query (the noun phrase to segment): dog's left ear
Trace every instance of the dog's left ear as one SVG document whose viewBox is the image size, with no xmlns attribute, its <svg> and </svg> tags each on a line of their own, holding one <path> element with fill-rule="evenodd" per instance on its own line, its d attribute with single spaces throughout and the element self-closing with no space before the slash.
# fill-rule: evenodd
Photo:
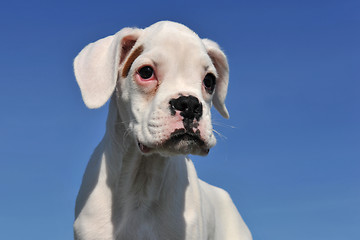
<svg viewBox="0 0 360 240">
<path fill-rule="evenodd" d="M 83 99 L 87 107 L 92 108 L 98 108 L 105 104 L 112 94 L 115 88 L 118 75 L 119 67 L 134 45 L 142 32 L 142 29 L 132 28 L 124 28 L 114 35 L 101 39 L 86 46 L 76 57 L 74 61 L 74 70 L 77 82 L 80 88 Z"/>
<path fill-rule="evenodd" d="M 227 109 L 225 105 L 225 100 L 227 92 L 229 79 L 229 68 L 226 56 L 225 55 L 217 43 L 211 40 L 207 39 L 202 39 L 204 45 L 217 71 L 218 75 L 216 82 L 216 86 L 214 94 L 213 101 L 214 106 L 224 118 L 229 118 L 229 114 Z"/>
</svg>

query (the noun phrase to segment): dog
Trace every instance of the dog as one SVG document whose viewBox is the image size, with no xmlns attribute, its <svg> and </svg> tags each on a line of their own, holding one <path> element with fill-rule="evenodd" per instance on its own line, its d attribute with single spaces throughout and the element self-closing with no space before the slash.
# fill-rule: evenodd
<svg viewBox="0 0 360 240">
<path fill-rule="evenodd" d="M 74 238 L 78 240 L 108 240 L 113 239 L 140 240 L 252 240 L 251 234 L 227 192 L 204 182 L 198 178 L 193 163 L 186 155 L 191 154 L 206 156 L 216 142 L 212 129 L 210 108 L 213 104 L 223 117 L 230 118 L 224 102 L 227 92 L 229 73 L 227 58 L 216 42 L 206 39 L 200 39 L 198 35 L 184 25 L 168 21 L 161 21 L 145 29 L 125 28 L 113 35 L 99 40 L 86 46 L 74 59 L 74 73 L 86 106 L 90 108 L 99 108 L 110 99 L 105 135 L 91 157 L 85 172 L 76 202 L 74 229 Z"/>
</svg>

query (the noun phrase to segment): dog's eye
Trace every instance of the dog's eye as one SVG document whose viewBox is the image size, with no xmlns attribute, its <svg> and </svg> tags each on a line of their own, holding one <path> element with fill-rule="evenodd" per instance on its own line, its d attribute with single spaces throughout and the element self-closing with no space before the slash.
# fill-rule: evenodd
<svg viewBox="0 0 360 240">
<path fill-rule="evenodd" d="M 210 94 L 212 94 L 215 88 L 216 82 L 216 78 L 213 74 L 209 73 L 205 76 L 205 77 L 203 81 L 203 85 L 204 85 L 206 91 Z"/>
<path fill-rule="evenodd" d="M 149 66 L 144 66 L 146 67 L 142 67 L 138 72 L 141 77 L 141 78 L 145 79 L 149 79 L 153 76 L 154 72 L 154 70 Z"/>
</svg>

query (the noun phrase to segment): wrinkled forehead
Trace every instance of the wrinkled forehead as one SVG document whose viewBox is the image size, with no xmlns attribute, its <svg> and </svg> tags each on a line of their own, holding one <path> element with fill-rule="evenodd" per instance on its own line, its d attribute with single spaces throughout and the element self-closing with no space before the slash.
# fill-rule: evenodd
<svg viewBox="0 0 360 240">
<path fill-rule="evenodd" d="M 139 38 L 138 42 L 142 44 L 145 50 L 148 49 L 154 49 L 161 48 L 165 52 L 176 54 L 184 53 L 188 54 L 192 52 L 200 53 L 198 52 L 206 52 L 205 48 L 201 40 L 197 34 L 185 26 L 180 24 L 168 22 L 160 22 L 149 27 L 145 29 L 143 35 Z"/>
</svg>

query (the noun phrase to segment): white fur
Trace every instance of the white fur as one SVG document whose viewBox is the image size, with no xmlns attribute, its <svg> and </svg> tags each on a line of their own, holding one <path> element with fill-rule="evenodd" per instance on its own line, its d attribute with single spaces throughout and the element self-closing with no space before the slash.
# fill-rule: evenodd
<svg viewBox="0 0 360 240">
<path fill-rule="evenodd" d="M 223 190 L 210 185 L 198 179 L 193 163 L 185 155 L 190 153 L 204 155 L 217 143 L 212 130 L 210 110 L 212 103 L 225 118 L 229 117 L 225 104 L 228 81 L 228 64 L 225 56 L 216 43 L 207 39 L 202 40 L 193 32 L 181 24 L 166 21 L 155 24 L 145 29 L 137 29 L 125 28 L 114 35 L 100 40 L 85 47 L 74 60 L 75 73 L 85 104 L 91 108 L 100 107 L 111 97 L 105 136 L 92 155 L 86 170 L 76 203 L 74 230 L 75 239 L 87 240 L 96 239 L 203 240 L 248 240 L 253 238 L 228 194 Z M 165 144 L 174 131 L 184 126 L 180 113 L 170 114 L 169 100 L 182 96 L 192 95 L 196 97 L 202 105 L 203 113 L 195 127 L 203 144 L 192 145 L 188 142 Z M 144 66 L 152 66 L 155 70 L 157 81 L 139 81 L 138 70 Z M 212 95 L 205 91 L 202 82 L 206 73 L 213 73 L 217 78 L 215 91 Z M 141 53 L 133 59 L 136 49 L 141 49 Z M 128 66 L 128 72 L 124 75 L 124 69 Z"/>
</svg>

